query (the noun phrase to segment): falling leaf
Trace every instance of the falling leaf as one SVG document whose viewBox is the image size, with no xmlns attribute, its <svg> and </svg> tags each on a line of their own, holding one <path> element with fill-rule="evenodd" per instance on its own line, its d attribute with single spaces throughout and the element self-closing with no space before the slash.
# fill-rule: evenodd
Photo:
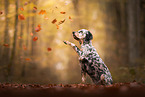
<svg viewBox="0 0 145 97">
<path fill-rule="evenodd" d="M 47 48 L 48 52 L 49 51 L 53 50 L 51 48 Z"/>
<path fill-rule="evenodd" d="M 38 39 L 38 37 L 35 37 L 34 36 L 33 41 L 37 41 Z"/>
<path fill-rule="evenodd" d="M 19 35 L 18 39 L 22 39 L 21 35 L 20 37 Z"/>
<path fill-rule="evenodd" d="M 22 11 L 24 11 L 24 8 L 22 7 L 19 9 Z"/>
<path fill-rule="evenodd" d="M 3 46 L 8 47 L 10 46 L 7 44 L 3 44 Z"/>
<path fill-rule="evenodd" d="M 18 17 L 19 20 L 25 20 L 25 18 L 23 14 L 19 14 Z"/>
<path fill-rule="evenodd" d="M 51 22 L 54 24 L 58 21 L 55 19 Z"/>
<path fill-rule="evenodd" d="M 30 35 L 33 36 L 33 33 L 31 31 Z"/>
<path fill-rule="evenodd" d="M 28 58 L 25 58 L 26 61 L 30 61 L 32 59 Z"/>
<path fill-rule="evenodd" d="M 2 13 L 4 12 L 0 11 L 0 15 L 4 14 Z"/>
<path fill-rule="evenodd" d="M 26 50 L 27 50 L 27 48 L 24 44 L 23 46 L 23 49 Z"/>
<path fill-rule="evenodd" d="M 56 24 L 57 29 L 59 29 L 59 25 Z"/>
<path fill-rule="evenodd" d="M 62 14 L 66 14 L 66 12 L 59 12 Z"/>
<path fill-rule="evenodd" d="M 37 10 L 37 7 L 33 7 L 33 10 Z"/>
<path fill-rule="evenodd" d="M 57 24 L 59 25 L 65 22 L 65 18 L 64 20 L 61 21 Z"/>
<path fill-rule="evenodd" d="M 36 32 L 39 32 L 41 29 L 41 25 L 39 24 L 35 29 Z"/>
<path fill-rule="evenodd" d="M 69 20 L 72 21 L 72 19 L 69 15 Z"/>
<path fill-rule="evenodd" d="M 70 15 L 69 18 L 70 19 L 71 19 Z"/>
<path fill-rule="evenodd" d="M 47 13 L 46 12 L 45 10 L 41 10 L 38 14 L 40 15 L 41 13 L 42 15 Z"/>
</svg>

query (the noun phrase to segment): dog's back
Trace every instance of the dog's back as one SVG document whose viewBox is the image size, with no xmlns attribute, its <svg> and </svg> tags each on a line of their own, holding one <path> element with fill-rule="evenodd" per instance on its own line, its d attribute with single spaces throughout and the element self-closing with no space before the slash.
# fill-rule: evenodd
<svg viewBox="0 0 145 97">
<path fill-rule="evenodd" d="M 83 52 L 84 55 L 80 56 L 80 58 L 78 58 L 83 60 L 79 62 L 81 62 L 82 71 L 83 69 L 84 71 L 85 72 L 91 77 L 94 82 L 95 83 L 97 84 L 101 79 L 101 75 L 104 77 L 101 82 L 104 84 L 108 84 L 107 85 L 112 83 L 112 78 L 111 74 L 109 70 L 102 60 L 98 54 L 96 50 L 92 45 L 90 42 L 90 44 L 82 45 L 81 48 Z"/>
</svg>

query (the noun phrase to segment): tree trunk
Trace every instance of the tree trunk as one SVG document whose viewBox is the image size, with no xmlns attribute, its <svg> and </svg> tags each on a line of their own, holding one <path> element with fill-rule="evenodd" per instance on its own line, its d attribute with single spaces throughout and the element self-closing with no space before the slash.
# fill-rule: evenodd
<svg viewBox="0 0 145 97">
<path fill-rule="evenodd" d="M 16 52 L 17 38 L 18 24 L 18 1 L 20 0 L 16 0 L 15 3 L 16 6 L 15 11 L 16 12 L 15 16 L 15 20 L 14 29 L 15 29 L 14 33 L 13 42 L 13 46 L 11 56 L 10 62 L 8 66 L 8 76 L 11 77 L 12 75 L 12 65 L 14 65 Z"/>
<path fill-rule="evenodd" d="M 9 20 L 8 16 L 9 8 L 9 0 L 5 0 L 4 4 L 5 2 L 5 17 L 6 21 L 5 19 L 5 24 L 4 37 L 4 43 L 10 45 L 10 41 L 9 32 Z M 2 58 L 2 64 L 4 65 L 8 65 L 9 59 L 9 57 L 10 53 L 9 55 L 10 51 L 10 48 L 8 47 L 4 47 Z"/>
<path fill-rule="evenodd" d="M 37 46 L 36 48 L 37 44 L 37 41 L 33 41 L 33 36 L 37 35 L 36 34 L 35 29 L 36 24 L 35 26 L 36 22 L 36 16 L 35 15 L 36 11 L 34 10 L 33 10 L 32 23 L 32 31 L 33 35 L 32 38 L 31 51 L 32 58 L 36 57 L 34 56 L 38 54 L 35 53 L 37 53 L 36 49 L 37 51 Z M 35 6 L 37 2 L 35 0 L 34 2 Z"/>
<path fill-rule="evenodd" d="M 22 20 L 21 23 L 21 29 L 20 36 L 21 38 L 19 44 L 20 49 L 19 54 L 19 61 L 22 67 L 22 71 L 21 76 L 23 77 L 24 76 L 25 68 L 25 64 L 23 60 L 21 60 L 21 57 L 24 57 L 23 46 L 23 37 L 24 29 L 23 25 L 24 27 Z"/>
<path fill-rule="evenodd" d="M 139 0 L 128 0 L 128 28 L 129 44 L 129 63 L 131 66 L 135 66 L 137 64 L 136 62 L 138 57 L 139 59 L 139 52 L 138 47 L 139 49 L 138 44 L 139 44 L 138 40 L 140 34 L 139 29 L 139 7 L 138 9 L 139 5 Z M 137 36 L 138 38 L 136 38 Z"/>
<path fill-rule="evenodd" d="M 29 30 L 30 26 L 29 28 L 30 24 L 29 11 L 30 11 L 29 8 L 30 9 L 28 5 L 28 9 L 27 11 L 28 15 L 27 19 L 26 28 L 27 33 L 26 36 L 26 49 L 27 51 L 24 51 L 24 56 L 28 56 L 29 54 L 29 49 L 28 51 L 29 44 L 29 39 L 30 35 Z M 27 70 L 25 70 L 27 62 L 26 64 L 25 60 L 22 64 L 24 64 L 22 66 L 21 77 L 25 77 L 26 73 L 25 71 Z"/>
</svg>

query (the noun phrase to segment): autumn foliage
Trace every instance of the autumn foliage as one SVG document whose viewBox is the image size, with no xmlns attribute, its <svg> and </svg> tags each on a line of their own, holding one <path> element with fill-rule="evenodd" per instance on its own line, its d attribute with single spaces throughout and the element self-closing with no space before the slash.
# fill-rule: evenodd
<svg viewBox="0 0 145 97">
<path fill-rule="evenodd" d="M 39 24 L 35 29 L 36 32 L 39 32 L 41 29 L 41 25 Z"/>
<path fill-rule="evenodd" d="M 18 17 L 19 20 L 25 20 L 25 18 L 23 14 L 19 14 Z"/>
<path fill-rule="evenodd" d="M 35 37 L 34 36 L 33 41 L 37 41 L 38 39 L 38 37 Z"/>
</svg>

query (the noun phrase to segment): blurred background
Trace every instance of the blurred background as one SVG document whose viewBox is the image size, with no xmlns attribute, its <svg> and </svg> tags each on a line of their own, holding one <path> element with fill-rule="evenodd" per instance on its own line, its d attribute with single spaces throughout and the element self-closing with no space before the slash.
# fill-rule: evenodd
<svg viewBox="0 0 145 97">
<path fill-rule="evenodd" d="M 81 76 L 79 62 L 77 53 L 70 47 L 64 44 L 62 40 L 67 40 L 73 42 L 80 47 L 79 43 L 73 39 L 72 35 L 72 31 L 77 31 L 81 29 L 88 29 L 93 34 L 93 38 L 92 42 L 98 53 L 110 70 L 113 77 L 114 82 L 130 82 L 135 80 L 141 82 L 145 82 L 145 15 L 145 0 L 0 0 L 0 67 L 0 82 L 27 83 L 34 83 L 45 84 L 52 83 L 56 84 L 63 83 L 63 84 L 70 83 L 81 83 Z M 91 79 L 87 75 L 87 83 L 92 83 Z"/>
</svg>

